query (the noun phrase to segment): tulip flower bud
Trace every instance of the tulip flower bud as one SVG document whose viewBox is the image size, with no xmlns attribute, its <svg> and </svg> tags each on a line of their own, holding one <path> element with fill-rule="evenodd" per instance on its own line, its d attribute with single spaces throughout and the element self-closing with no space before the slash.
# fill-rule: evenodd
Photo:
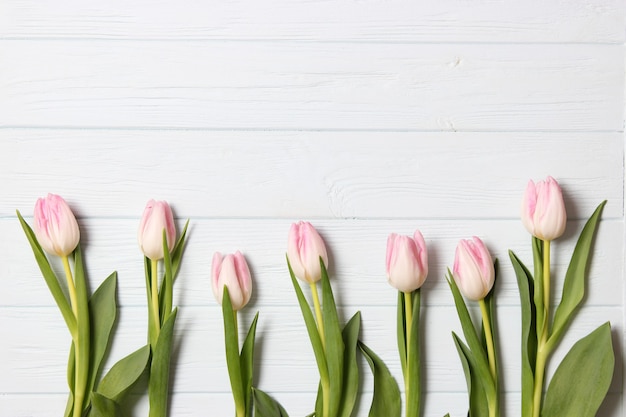
<svg viewBox="0 0 626 417">
<path fill-rule="evenodd" d="M 392 286 L 402 292 L 409 293 L 421 287 L 427 277 L 428 269 L 428 262 L 426 246 L 423 236 L 419 231 L 415 231 L 413 239 L 409 236 L 402 236 L 395 234 L 390 234 L 387 241 L 386 264 L 386 269 L 388 281 Z"/>
<path fill-rule="evenodd" d="M 167 245 L 170 251 L 174 248 L 176 233 L 172 210 L 166 201 L 160 201 L 150 200 L 145 207 L 138 231 L 138 242 L 144 255 L 150 259 L 155 261 L 164 258 L 163 241 L 163 231 L 165 230 Z"/>
<path fill-rule="evenodd" d="M 228 287 L 232 308 L 236 311 L 241 309 L 249 302 L 252 290 L 252 286 L 251 275 L 246 261 L 243 255 L 238 250 L 234 255 L 230 254 L 225 256 L 216 252 L 213 257 L 212 264 L 212 289 L 215 297 L 219 304 L 222 304 L 224 290 L 224 286 Z"/>
<path fill-rule="evenodd" d="M 536 184 L 531 180 L 528 184 L 523 199 L 521 217 L 523 223 L 527 230 L 534 236 L 540 239 L 550 241 L 560 237 L 564 232 L 567 218 L 561 189 L 556 180 L 549 176 L 545 181 L 541 181 Z"/>
<path fill-rule="evenodd" d="M 461 240 L 456 249 L 455 259 L 453 269 L 453 277 L 462 294 L 467 298 L 471 300 L 476 301 L 483 299 L 490 291 L 493 286 L 495 278 L 495 271 L 492 259 L 484 243 L 478 237 L 474 237 L 470 240 Z"/>
<path fill-rule="evenodd" d="M 80 233 L 78 225 L 75 217 L 68 205 L 62 197 L 53 194 L 49 194 L 44 198 L 39 198 L 36 203 L 34 213 L 34 233 L 39 243 L 45 251 L 52 255 L 56 255 L 62 257 L 67 256 L 72 253 L 79 243 Z"/>
<path fill-rule="evenodd" d="M 323 240 L 314 227 L 308 222 L 300 222 L 292 224 L 289 231 L 287 255 L 292 269 L 296 277 L 309 283 L 315 283 L 321 279 L 320 258 L 321 257 L 326 267 L 328 266 L 328 258 L 326 248 Z"/>
</svg>

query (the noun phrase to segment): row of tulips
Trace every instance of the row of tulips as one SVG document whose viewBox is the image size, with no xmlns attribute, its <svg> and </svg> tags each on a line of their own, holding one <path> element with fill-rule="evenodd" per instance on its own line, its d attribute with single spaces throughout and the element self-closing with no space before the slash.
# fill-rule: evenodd
<svg viewBox="0 0 626 417">
<path fill-rule="evenodd" d="M 33 230 L 17 212 L 45 279 L 63 315 L 72 339 L 68 372 L 70 394 L 65 416 L 122 416 L 121 400 L 147 369 L 150 417 L 166 416 L 170 357 L 177 308 L 173 308 L 173 283 L 181 263 L 187 224 L 177 240 L 172 211 L 166 202 L 149 201 L 139 224 L 138 243 L 144 254 L 148 311 L 147 345 L 124 357 L 100 379 L 101 363 L 107 349 L 115 316 L 115 272 L 92 295 L 88 297 L 79 243 L 80 231 L 72 211 L 60 196 L 50 195 L 36 202 Z M 397 317 L 397 342 L 403 376 L 405 402 L 402 408 L 400 388 L 381 359 L 359 339 L 360 315 L 357 311 L 346 324 L 340 323 L 327 270 L 328 257 L 324 240 L 310 222 L 297 222 L 290 227 L 287 248 L 287 265 L 319 371 L 319 389 L 312 417 L 351 417 L 355 409 L 362 378 L 359 374 L 358 355 L 363 355 L 372 369 L 374 386 L 369 416 L 400 416 L 403 407 L 406 417 L 421 416 L 420 335 L 420 289 L 428 275 L 428 249 L 420 230 L 409 237 L 392 233 L 387 240 L 386 271 L 389 284 L 398 290 Z M 596 210 L 581 233 L 565 278 L 563 293 L 555 314 L 551 305 L 550 246 L 565 231 L 566 215 L 561 189 L 552 177 L 542 182 L 529 182 L 522 202 L 522 222 L 532 236 L 534 274 L 510 251 L 519 288 L 522 311 L 522 417 L 594 416 L 611 382 L 614 364 L 610 327 L 608 322 L 575 344 L 554 373 L 548 389 L 544 389 L 546 364 L 583 297 L 586 271 L 593 237 L 604 202 Z M 501 405 L 494 297 L 497 266 L 480 237 L 459 241 L 448 280 L 466 341 L 452 333 L 467 381 L 470 417 L 499 417 Z M 286 417 L 286 410 L 271 396 L 254 386 L 254 348 L 258 311 L 240 344 L 237 313 L 249 302 L 252 290 L 251 272 L 242 253 L 227 254 L 214 253 L 210 286 L 223 312 L 226 358 L 237 417 Z M 62 259 L 69 294 L 66 298 L 44 252 Z M 466 301 L 478 304 L 482 318 L 478 326 L 472 321 Z M 298 279 L 308 284 L 312 296 L 306 298 Z M 587 389 L 591 377 L 595 389 Z"/>
</svg>

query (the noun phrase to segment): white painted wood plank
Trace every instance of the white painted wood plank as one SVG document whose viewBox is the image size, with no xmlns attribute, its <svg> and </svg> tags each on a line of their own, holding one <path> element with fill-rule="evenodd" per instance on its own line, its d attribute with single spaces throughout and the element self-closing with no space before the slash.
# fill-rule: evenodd
<svg viewBox="0 0 626 417">
<path fill-rule="evenodd" d="M 519 306 L 516 280 L 507 252 L 512 249 L 532 270 L 532 256 L 529 236 L 519 221 L 466 221 L 462 222 L 414 220 L 346 221 L 318 221 L 313 222 L 326 240 L 330 256 L 330 269 L 334 288 L 341 300 L 338 304 L 357 308 L 368 306 L 393 306 L 396 302 L 396 293 L 386 281 L 384 265 L 387 235 L 392 232 L 411 234 L 418 227 L 425 237 L 429 250 L 429 276 L 424 286 L 423 304 L 428 305 L 454 305 L 444 277 L 453 264 L 455 247 L 460 239 L 478 235 L 487 243 L 493 256 L 500 260 L 500 278 L 498 282 L 498 305 Z M 201 306 L 214 303 L 209 280 L 212 254 L 217 251 L 228 254 L 241 249 L 250 265 L 254 279 L 253 304 L 258 308 L 269 306 L 296 306 L 297 302 L 289 278 L 285 259 L 287 236 L 291 220 L 192 220 L 187 248 L 175 290 L 175 303 L 182 306 Z M 81 219 L 84 252 L 91 285 L 94 290 L 114 269 L 119 275 L 119 303 L 128 306 L 145 306 L 145 287 L 143 259 L 136 241 L 139 218 L 125 220 Z M 0 276 L 13 277 L 3 283 L 4 289 L 0 294 L 0 306 L 26 307 L 55 306 L 38 269 L 30 248 L 16 219 L 2 219 L 0 223 L 0 251 L 9 261 L 0 263 Z M 622 294 L 617 290 L 623 281 L 623 222 L 602 221 L 599 228 L 589 271 L 586 304 L 596 306 L 622 306 Z M 553 294 L 560 299 L 563 277 L 582 223 L 570 222 L 565 236 L 553 243 Z M 63 267 L 53 258 L 53 263 L 61 273 Z"/>
<path fill-rule="evenodd" d="M 12 308 L 0 310 L 2 321 L 0 325 L 4 334 L 12 335 L 0 346 L 0 354 L 13 360 L 0 363 L 3 377 L 0 381 L 0 393 L 66 393 L 66 368 L 70 337 L 62 320 L 52 312 L 52 308 Z M 270 392 L 316 393 L 319 378 L 313 355 L 298 306 L 286 307 L 265 307 L 260 312 L 258 331 L 258 350 L 255 375 L 258 386 Z M 202 307 L 188 307 L 180 309 L 176 327 L 171 392 L 190 393 L 204 392 L 225 393 L 230 392 L 224 352 L 221 310 L 217 305 Z M 463 372 L 451 335 L 451 331 L 462 334 L 455 309 L 451 306 L 432 306 L 425 309 L 421 326 L 423 333 L 424 392 L 450 392 L 465 393 L 466 387 Z M 397 355 L 395 307 L 367 307 L 360 310 L 362 315 L 361 337 L 385 362 L 397 381 L 402 381 L 402 373 Z M 504 307 L 497 309 L 497 316 L 504 391 L 519 392 L 519 307 Z M 615 348 L 619 349 L 618 337 L 624 331 L 621 308 L 607 307 L 582 307 L 549 364 L 548 375 L 552 374 L 558 363 L 573 343 L 607 321 L 611 320 L 615 341 Z M 143 307 L 122 308 L 107 367 L 146 342 L 147 317 Z M 615 378 L 609 392 L 621 393 L 622 357 L 616 357 Z M 247 328 L 255 310 L 247 309 L 240 316 L 241 328 Z M 363 370 L 363 392 L 372 392 L 371 373 Z M 340 314 L 345 320 L 357 310 L 340 308 Z"/>
<path fill-rule="evenodd" d="M 0 105 L 0 126 L 18 127 L 193 128 L 230 129 L 362 130 L 493 131 L 621 131 L 623 126 L 624 54 L 621 45 L 515 45 L 459 44 L 364 44 L 277 42 L 177 42 L 79 40 L 73 41 L 7 41 L 0 42 L 0 91 L 4 92 Z"/>
<path fill-rule="evenodd" d="M 540 180 L 552 174 L 563 186 L 569 219 L 586 219 L 601 200 L 609 199 L 603 215 L 605 219 L 623 218 L 623 172 L 624 145 L 622 133 L 557 133 L 341 132 L 76 130 L 0 129 L 0 215 L 13 217 L 17 208 L 28 216 L 37 198 L 52 192 L 63 195 L 81 217 L 139 217 L 149 198 L 168 199 L 179 217 L 319 218 L 324 217 L 447 219 L 518 219 L 522 195 L 529 179 Z"/>
<path fill-rule="evenodd" d="M 618 43 L 624 41 L 624 2 L 617 0 L 528 1 L 524 2 L 508 1 L 503 2 L 447 0 L 414 2 L 401 0 L 360 2 L 350 0 L 330 1 L 278 0 L 259 2 L 248 0 L 221 2 L 186 1 L 184 7 L 172 0 L 126 2 L 121 0 L 96 3 L 73 0 L 52 3 L 33 0 L 4 0 L 0 6 L 0 38 L 134 39 L 175 40 L 219 39 L 332 41 L 441 42 L 588 42 Z"/>
</svg>

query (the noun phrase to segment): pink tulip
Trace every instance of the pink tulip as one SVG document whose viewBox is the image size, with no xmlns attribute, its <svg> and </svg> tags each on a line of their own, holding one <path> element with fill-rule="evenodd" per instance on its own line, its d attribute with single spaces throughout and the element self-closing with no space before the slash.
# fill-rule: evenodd
<svg viewBox="0 0 626 417">
<path fill-rule="evenodd" d="M 428 271 L 428 260 L 426 247 L 424 239 L 422 235 L 419 231 L 415 231 L 413 238 L 409 236 L 401 236 L 394 233 L 389 235 L 387 242 L 386 263 L 386 269 L 388 281 L 392 286 L 402 292 L 409 293 L 421 287 L 427 277 Z"/>
<path fill-rule="evenodd" d="M 309 283 L 315 283 L 321 279 L 320 256 L 327 268 L 328 264 L 328 258 L 326 248 L 323 240 L 314 227 L 308 222 L 300 222 L 292 224 L 289 231 L 287 255 L 292 269 L 296 277 Z"/>
<path fill-rule="evenodd" d="M 461 240 L 456 249 L 455 259 L 453 269 L 453 277 L 462 294 L 468 299 L 476 301 L 483 299 L 490 291 L 493 286 L 495 278 L 495 273 L 493 261 L 484 243 L 478 237 L 474 237 L 470 240 Z"/>
<path fill-rule="evenodd" d="M 172 211 L 169 205 L 164 201 L 149 200 L 143 213 L 138 232 L 138 241 L 141 249 L 145 256 L 152 260 L 158 260 L 164 258 L 163 241 L 163 232 L 165 229 L 165 234 L 168 248 L 171 252 L 175 244 L 176 232 Z"/>
<path fill-rule="evenodd" d="M 36 203 L 34 213 L 34 232 L 38 241 L 44 250 L 50 254 L 62 257 L 67 256 L 72 253 L 79 243 L 80 233 L 78 225 L 75 217 L 68 205 L 62 197 L 53 194 L 49 194 L 44 198 L 39 198 Z"/>
<path fill-rule="evenodd" d="M 244 307 L 250 299 L 252 287 L 251 275 L 246 261 L 243 255 L 238 251 L 234 255 L 230 254 L 224 256 L 220 253 L 216 252 L 213 257 L 212 264 L 212 289 L 215 297 L 219 304 L 222 304 L 224 289 L 225 285 L 228 289 L 233 310 L 237 311 Z"/>
<path fill-rule="evenodd" d="M 560 186 L 555 179 L 549 176 L 545 181 L 541 181 L 535 184 L 531 179 L 528 184 L 523 199 L 521 216 L 523 224 L 532 235 L 540 239 L 550 241 L 555 239 L 562 235 L 565 229 L 567 216 Z"/>
</svg>

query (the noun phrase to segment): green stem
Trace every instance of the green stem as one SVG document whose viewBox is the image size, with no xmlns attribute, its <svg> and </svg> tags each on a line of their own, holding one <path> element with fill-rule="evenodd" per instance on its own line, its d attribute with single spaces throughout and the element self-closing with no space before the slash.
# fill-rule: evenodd
<svg viewBox="0 0 626 417">
<path fill-rule="evenodd" d="M 239 351 L 239 341 L 238 320 L 238 314 L 237 310 L 233 310 L 234 328 L 235 344 Z M 246 413 L 245 400 L 242 402 L 237 401 L 235 405 L 236 411 L 236 417 L 245 417 Z M 246 393 L 243 394 L 246 395 Z"/>
<path fill-rule="evenodd" d="M 158 260 L 150 260 L 151 264 L 151 302 L 152 300 L 151 312 L 153 319 L 154 326 L 153 327 L 153 333 L 152 337 L 153 343 L 153 347 L 155 347 L 160 331 L 161 324 L 160 320 L 159 305 L 158 282 Z"/>
<path fill-rule="evenodd" d="M 62 256 L 62 261 L 66 277 L 70 298 L 71 307 L 73 312 L 76 319 L 78 319 L 78 304 L 75 284 L 73 278 L 72 273 L 69 262 L 68 256 Z"/>
<path fill-rule="evenodd" d="M 324 351 L 325 351 L 325 339 L 323 319 L 321 309 L 316 283 L 310 283 L 313 299 L 315 312 L 316 314 L 318 331 Z"/>
<path fill-rule="evenodd" d="M 479 302 L 483 324 L 490 371 L 493 381 L 495 389 L 495 398 L 493 402 L 488 400 L 489 416 L 494 417 L 498 415 L 499 404 L 498 397 L 498 379 L 496 361 L 493 333 L 491 326 L 491 322 L 485 300 L 481 299 Z"/>
<path fill-rule="evenodd" d="M 409 417 L 409 401 L 410 395 L 409 395 L 411 386 L 410 381 L 410 374 L 409 372 L 412 353 L 411 350 L 411 336 L 412 318 L 413 314 L 412 309 L 412 298 L 411 293 L 404 292 L 405 310 L 405 335 L 406 357 L 406 368 L 404 373 L 405 393 L 405 413 L 406 417 Z"/>
<path fill-rule="evenodd" d="M 74 360 L 75 364 L 74 369 L 74 386 L 72 389 L 74 396 L 73 413 L 73 417 L 81 417 L 82 413 L 82 406 L 85 397 L 86 383 L 86 377 L 83 375 L 84 371 L 82 367 L 83 355 L 80 339 L 80 330 L 81 326 L 78 308 L 78 300 L 76 288 L 69 262 L 68 256 L 61 257 L 65 273 L 70 297 L 70 301 L 73 313 L 76 319 L 77 325 L 72 334 L 74 349 Z"/>
<path fill-rule="evenodd" d="M 544 324 L 538 344 L 535 371 L 535 376 L 533 398 L 533 417 L 540 417 L 546 363 L 551 349 L 547 344 L 549 337 L 549 320 L 550 298 L 550 241 L 546 240 L 543 243 L 543 266 Z"/>
</svg>

